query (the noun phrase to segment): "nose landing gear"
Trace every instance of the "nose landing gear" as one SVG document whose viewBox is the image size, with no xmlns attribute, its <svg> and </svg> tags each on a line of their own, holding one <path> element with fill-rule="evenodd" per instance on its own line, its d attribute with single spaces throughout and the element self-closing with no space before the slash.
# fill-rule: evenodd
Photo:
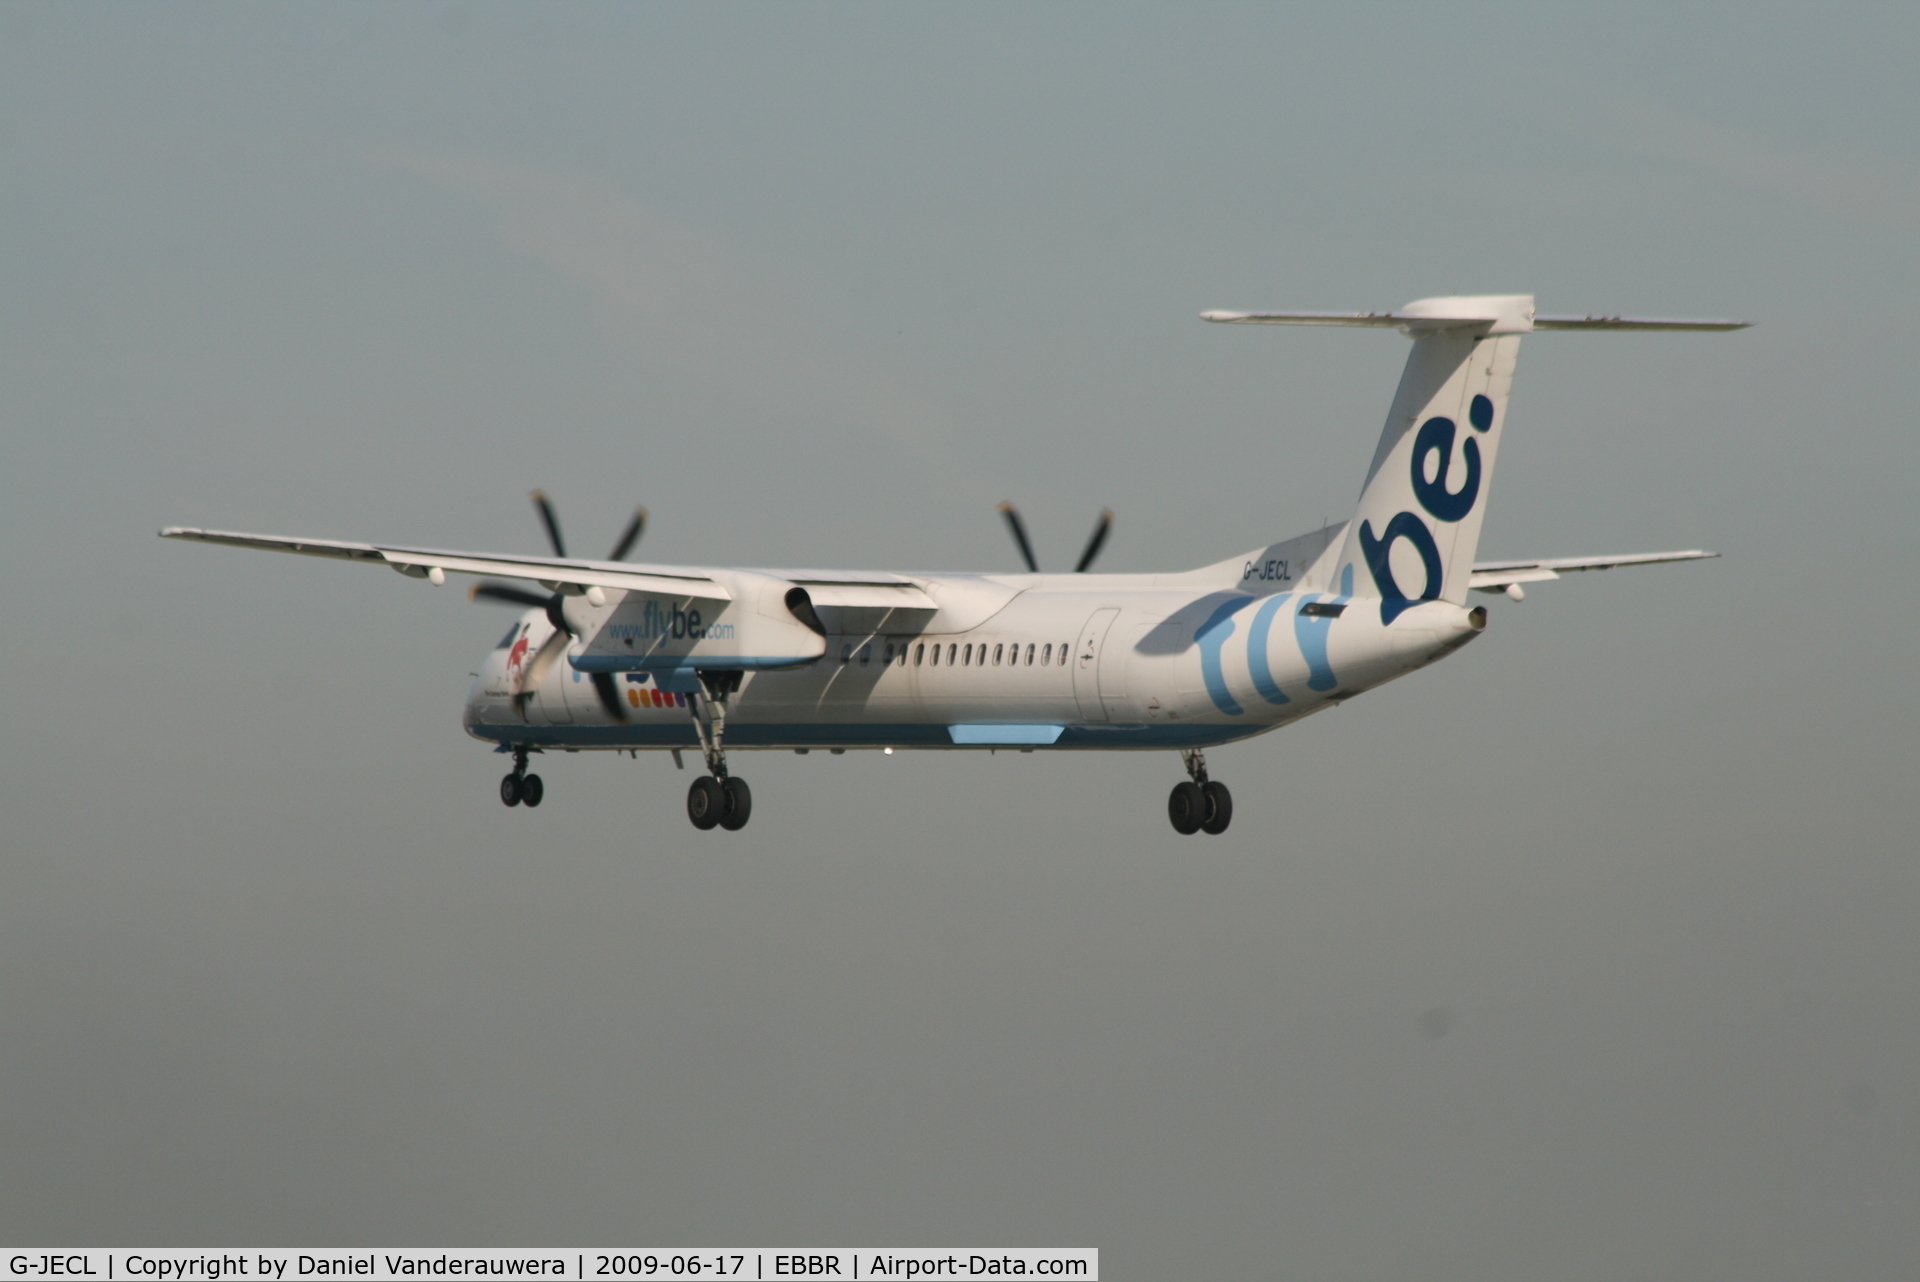
<svg viewBox="0 0 1920 1282">
<path fill-rule="evenodd" d="M 527 773 L 528 750 L 523 747 L 515 747 L 513 751 L 514 759 L 514 770 L 502 778 L 499 790 L 502 803 L 509 807 L 524 805 L 530 808 L 539 806 L 544 796 L 544 786 L 540 775 Z"/>
<path fill-rule="evenodd" d="M 1176 832 L 1186 836 L 1201 831 L 1214 835 L 1224 833 L 1230 824 L 1233 811 L 1232 795 L 1223 783 L 1209 779 L 1203 752 L 1198 749 L 1182 750 L 1182 757 L 1192 778 L 1176 785 L 1169 796 L 1168 811 L 1170 822 Z"/>
</svg>

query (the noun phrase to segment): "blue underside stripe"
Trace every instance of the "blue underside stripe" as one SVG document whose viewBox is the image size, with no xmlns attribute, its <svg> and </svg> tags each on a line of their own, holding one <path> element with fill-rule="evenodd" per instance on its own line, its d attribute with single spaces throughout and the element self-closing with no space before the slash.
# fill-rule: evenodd
<svg viewBox="0 0 1920 1282">
<path fill-rule="evenodd" d="M 1028 745 L 1051 745 L 1058 741 L 1066 727 L 1062 725 L 1006 724 L 992 725 L 969 724 L 949 726 L 952 743 L 963 745 L 988 745 L 1005 744 Z"/>
</svg>

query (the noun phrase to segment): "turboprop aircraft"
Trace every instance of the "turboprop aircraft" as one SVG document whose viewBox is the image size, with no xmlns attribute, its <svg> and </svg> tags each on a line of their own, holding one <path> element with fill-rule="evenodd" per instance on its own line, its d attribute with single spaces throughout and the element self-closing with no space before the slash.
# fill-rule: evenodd
<svg viewBox="0 0 1920 1282">
<path fill-rule="evenodd" d="M 536 583 L 541 592 L 488 579 L 472 595 L 528 607 L 482 664 L 464 705 L 465 730 L 513 760 L 499 790 L 505 805 L 539 806 L 545 784 L 527 769 L 530 754 L 582 750 L 701 752 L 708 771 L 690 784 L 686 810 L 696 828 L 739 830 L 751 817 L 751 790 L 729 767 L 728 750 L 1177 750 L 1190 776 L 1173 787 L 1167 810 L 1176 832 L 1226 832 L 1234 809 L 1229 789 L 1209 774 L 1204 751 L 1292 723 L 1453 653 L 1487 627 L 1487 609 L 1467 604 L 1472 590 L 1522 599 L 1526 586 L 1573 572 L 1713 557 L 1704 550 L 1526 561 L 1475 562 L 1521 336 L 1534 331 L 1719 331 L 1745 328 L 1742 321 L 1537 316 L 1532 295 L 1427 298 L 1383 314 L 1203 312 L 1212 323 L 1398 328 L 1414 342 L 1352 518 L 1182 573 L 1088 574 L 1112 520 L 1105 512 L 1074 574 L 1041 574 L 1016 512 L 1001 506 L 1030 571 L 1024 574 L 837 571 L 627 564 L 646 517 L 638 511 L 607 560 L 569 559 L 551 503 L 535 492 L 553 557 L 473 553 L 170 527 L 161 536 L 384 565 L 437 586 L 459 573 Z"/>
</svg>

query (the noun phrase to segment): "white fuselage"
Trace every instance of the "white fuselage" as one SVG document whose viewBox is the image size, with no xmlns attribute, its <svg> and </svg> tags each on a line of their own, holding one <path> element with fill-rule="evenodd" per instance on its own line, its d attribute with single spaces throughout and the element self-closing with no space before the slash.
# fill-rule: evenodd
<svg viewBox="0 0 1920 1282">
<path fill-rule="evenodd" d="M 1424 602 L 1383 625 L 1379 600 L 1351 597 L 1352 572 L 1303 574 L 1336 590 L 1302 590 L 1251 560 L 1237 583 L 1208 586 L 1197 575 L 909 575 L 942 608 L 937 611 L 823 609 L 825 654 L 802 665 L 746 673 L 726 715 L 728 748 L 971 748 L 1160 749 L 1210 746 L 1273 729 L 1436 660 L 1468 641 L 1484 626 L 1485 612 L 1439 601 Z M 469 734 L 505 745 L 585 749 L 690 748 L 698 745 L 691 705 L 698 683 L 692 668 L 612 673 L 627 720 L 610 717 L 576 660 L 588 646 L 577 640 L 534 686 L 525 684 L 526 666 L 554 629 L 543 611 L 530 610 L 481 668 L 465 709 Z M 597 611 L 570 600 L 568 617 L 581 637 L 637 602 L 613 600 Z M 664 618 L 672 602 L 654 606 Z"/>
</svg>

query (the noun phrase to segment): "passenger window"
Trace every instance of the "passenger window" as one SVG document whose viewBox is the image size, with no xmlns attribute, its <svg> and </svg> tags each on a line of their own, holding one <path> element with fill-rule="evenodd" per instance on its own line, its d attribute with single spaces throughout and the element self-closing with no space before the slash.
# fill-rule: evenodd
<svg viewBox="0 0 1920 1282">
<path fill-rule="evenodd" d="M 932 647 L 931 660 L 931 666 L 938 666 L 940 662 L 941 648 L 937 643 Z"/>
<path fill-rule="evenodd" d="M 920 666 L 923 662 L 926 648 L 924 643 L 919 643 L 914 648 L 914 662 L 915 666 Z"/>
<path fill-rule="evenodd" d="M 871 657 L 872 647 L 870 642 L 861 647 L 859 654 L 859 663 L 864 666 L 868 664 Z"/>
<path fill-rule="evenodd" d="M 1033 644 L 1029 643 L 1026 648 L 1026 654 L 1025 661 L 1027 666 L 1031 666 L 1034 664 L 1035 648 Z"/>
<path fill-rule="evenodd" d="M 956 661 L 958 653 L 958 645 L 950 643 L 948 647 L 948 662 L 951 667 Z"/>
<path fill-rule="evenodd" d="M 1061 643 L 1058 648 L 1058 657 L 1057 661 L 1059 665 L 1063 666 L 1067 663 L 1068 655 L 1068 647 L 1067 643 Z"/>
<path fill-rule="evenodd" d="M 962 656 L 962 666 L 970 666 L 972 662 L 973 645 L 970 643 L 965 646 Z"/>
<path fill-rule="evenodd" d="M 999 666 L 1002 660 L 1002 645 L 997 643 L 994 649 L 993 658 L 993 662 L 995 666 Z"/>
<path fill-rule="evenodd" d="M 1052 651 L 1052 646 L 1049 642 L 1044 648 L 1042 652 L 1041 661 L 1042 667 L 1051 663 Z"/>
<path fill-rule="evenodd" d="M 840 660 L 844 665 L 850 662 L 852 653 L 852 647 L 850 643 L 843 644 Z"/>
<path fill-rule="evenodd" d="M 883 659 L 884 663 L 891 664 L 894 657 L 895 648 L 893 642 L 888 642 L 885 647 Z"/>
</svg>

